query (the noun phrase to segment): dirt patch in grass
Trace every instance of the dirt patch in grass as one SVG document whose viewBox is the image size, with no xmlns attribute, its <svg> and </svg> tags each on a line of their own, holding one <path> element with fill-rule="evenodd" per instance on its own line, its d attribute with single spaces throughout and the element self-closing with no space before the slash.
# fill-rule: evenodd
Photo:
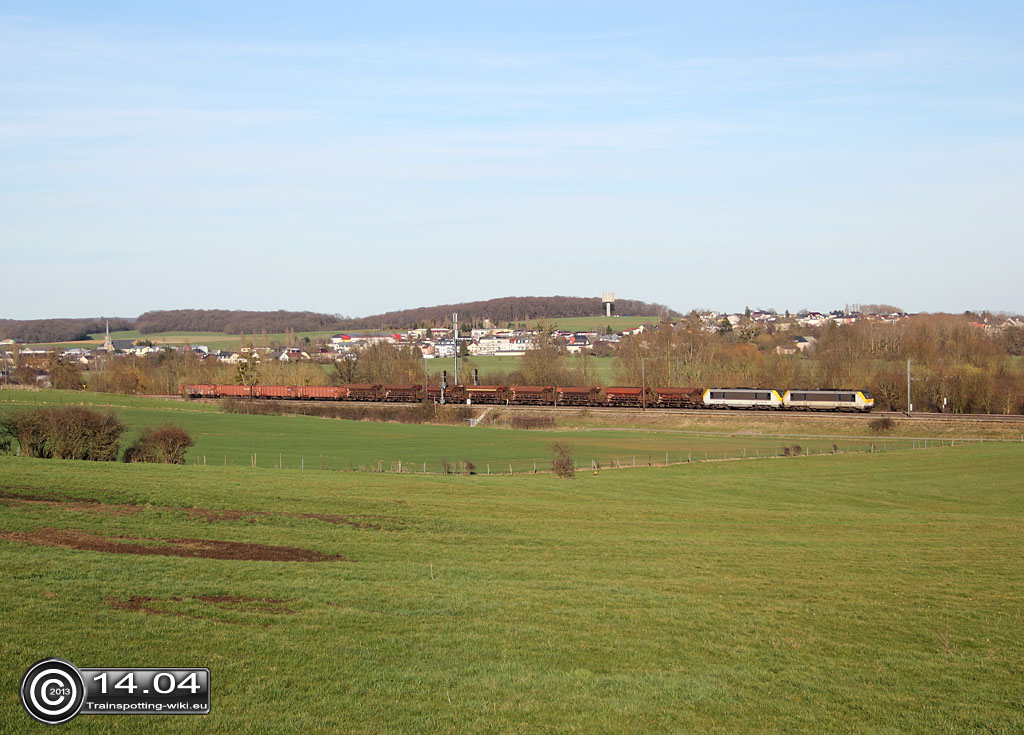
<svg viewBox="0 0 1024 735">
<path fill-rule="evenodd" d="M 243 625 L 256 624 L 244 621 L 228 620 L 211 615 L 195 614 L 173 609 L 175 605 L 200 603 L 206 603 L 224 611 L 276 615 L 294 615 L 296 611 L 286 606 L 287 601 L 282 599 L 229 595 L 180 596 L 162 598 L 150 596 L 132 595 L 126 600 L 110 597 L 104 599 L 107 605 L 114 609 L 158 615 L 166 615 Z M 261 623 L 266 628 L 270 623 Z"/>
<path fill-rule="evenodd" d="M 246 561 L 305 561 L 309 562 L 350 561 L 341 555 L 327 555 L 317 551 L 287 546 L 279 546 L 254 543 L 202 539 L 170 538 L 107 537 L 78 531 L 49 528 L 41 528 L 30 532 L 0 532 L 0 538 L 33 545 L 133 555 L 147 555 Z"/>
<path fill-rule="evenodd" d="M 123 516 L 139 514 L 145 510 L 144 506 L 128 504 L 108 504 L 88 499 L 82 500 L 30 494 L 21 494 L 0 490 L 0 502 L 9 505 L 23 505 L 40 507 L 59 508 L 68 510 L 94 512 L 112 516 Z"/>
<path fill-rule="evenodd" d="M 2 486 L 9 489 L 0 489 L 0 503 L 92 512 L 113 516 L 139 515 L 148 509 L 166 512 L 184 513 L 194 518 L 210 522 L 244 522 L 255 523 L 264 518 L 283 517 L 309 519 L 337 525 L 347 525 L 362 529 L 385 531 L 398 530 L 403 523 L 401 519 L 389 516 L 324 514 L 320 513 L 280 512 L 225 509 L 214 509 L 160 506 L 148 506 L 126 503 L 112 504 L 90 499 L 73 499 L 52 495 L 42 495 L 30 493 L 13 493 L 10 489 L 32 489 L 10 486 Z"/>
</svg>

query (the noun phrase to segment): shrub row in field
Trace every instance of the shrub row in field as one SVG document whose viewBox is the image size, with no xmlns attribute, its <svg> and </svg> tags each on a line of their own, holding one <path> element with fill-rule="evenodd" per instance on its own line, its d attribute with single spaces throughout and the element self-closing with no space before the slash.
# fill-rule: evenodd
<svg viewBox="0 0 1024 735">
<path fill-rule="evenodd" d="M 38 408 L 33 410 L 16 412 L 0 420 L 0 440 L 8 452 L 14 439 L 18 442 L 21 454 L 28 457 L 106 461 L 113 461 L 118 458 L 119 442 L 126 429 L 122 421 L 112 412 L 98 412 L 80 407 Z"/>
<path fill-rule="evenodd" d="M 512 416 L 511 421 L 512 428 L 517 429 L 552 429 L 556 428 L 556 422 L 553 416 L 533 416 L 517 414 Z"/>
<path fill-rule="evenodd" d="M 185 460 L 185 454 L 188 448 L 194 445 L 194 441 L 185 429 L 179 426 L 167 424 L 158 428 L 145 428 L 139 438 L 129 446 L 124 455 L 124 462 L 143 462 L 183 464 Z"/>
<path fill-rule="evenodd" d="M 297 414 L 339 419 L 405 423 L 410 424 L 435 423 L 442 424 L 460 424 L 472 416 L 472 407 L 461 405 L 450 405 L 420 404 L 413 406 L 391 406 L 375 404 L 353 404 L 337 403 L 299 404 L 282 401 L 265 401 L 225 398 L 221 402 L 224 411 L 230 413 L 270 415 Z"/>
<path fill-rule="evenodd" d="M 9 453 L 16 441 L 23 456 L 46 458 L 100 461 L 117 461 L 120 443 L 127 427 L 114 412 L 100 412 L 76 406 L 59 408 L 43 407 L 13 413 L 0 419 L 0 452 Z M 145 428 L 140 437 L 126 450 L 124 462 L 152 462 L 183 463 L 185 451 L 194 443 L 185 429 L 169 425 L 157 429 Z"/>
</svg>

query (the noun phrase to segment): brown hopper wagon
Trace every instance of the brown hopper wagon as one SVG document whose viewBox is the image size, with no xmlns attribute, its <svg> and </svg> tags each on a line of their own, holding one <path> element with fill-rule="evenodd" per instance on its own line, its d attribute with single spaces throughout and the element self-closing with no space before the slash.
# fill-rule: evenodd
<svg viewBox="0 0 1024 735">
<path fill-rule="evenodd" d="M 509 400 L 509 390 L 507 386 L 497 385 L 470 385 L 464 387 L 466 397 L 473 403 L 488 404 L 507 404 Z"/>
<path fill-rule="evenodd" d="M 653 402 L 653 391 L 649 388 L 644 389 L 639 387 L 610 387 L 605 389 L 606 401 L 607 405 L 611 406 L 630 407 L 640 407 L 644 405 L 651 405 Z"/>
<path fill-rule="evenodd" d="M 343 386 L 346 390 L 345 400 L 354 401 L 367 401 L 372 402 L 382 400 L 383 393 L 381 384 L 356 384 L 354 383 Z"/>
<path fill-rule="evenodd" d="M 424 389 L 422 385 L 412 384 L 386 384 L 382 386 L 383 396 L 382 400 L 386 402 L 419 402 L 423 400 L 424 393 Z"/>
<path fill-rule="evenodd" d="M 337 386 L 297 386 L 297 397 L 304 400 L 342 400 L 347 394 L 344 388 Z"/>
<path fill-rule="evenodd" d="M 554 386 L 511 386 L 509 389 L 509 396 L 512 403 L 518 405 L 554 405 Z"/>
<path fill-rule="evenodd" d="M 563 386 L 556 389 L 557 399 L 557 405 L 574 406 L 595 406 L 600 404 L 600 388 L 595 386 Z"/>
<path fill-rule="evenodd" d="M 219 396 L 236 397 L 241 397 L 248 398 L 253 396 L 253 390 L 254 386 L 240 385 L 219 385 L 217 387 Z"/>
<path fill-rule="evenodd" d="M 192 399 L 199 398 L 213 398 L 218 397 L 217 385 L 209 384 L 193 384 L 191 385 L 185 385 L 181 386 L 181 392 L 184 397 Z"/>
<path fill-rule="evenodd" d="M 298 398 L 298 386 L 276 385 L 256 385 L 252 387 L 252 397 L 257 398 L 292 399 Z"/>
<path fill-rule="evenodd" d="M 446 403 L 463 403 L 466 397 L 465 386 L 455 385 L 457 386 L 450 386 L 444 389 L 444 399 Z M 428 401 L 440 403 L 442 396 L 442 390 L 440 385 L 429 385 L 427 391 Z"/>
<path fill-rule="evenodd" d="M 702 399 L 703 391 L 698 388 L 659 388 L 655 390 L 655 406 L 669 408 L 698 408 L 702 407 Z"/>
</svg>

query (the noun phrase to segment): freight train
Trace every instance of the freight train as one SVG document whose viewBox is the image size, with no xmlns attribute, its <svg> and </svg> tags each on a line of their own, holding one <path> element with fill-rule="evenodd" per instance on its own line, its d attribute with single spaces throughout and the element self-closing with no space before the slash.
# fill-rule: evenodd
<svg viewBox="0 0 1024 735">
<path fill-rule="evenodd" d="M 413 403 L 422 401 L 467 404 L 600 407 L 689 408 L 869 412 L 875 401 L 866 389 L 805 389 L 787 390 L 756 388 L 677 388 L 569 386 L 440 385 L 353 383 L 339 386 L 233 385 L 196 384 L 182 386 L 182 395 L 189 399 L 230 397 L 259 399 Z"/>
</svg>

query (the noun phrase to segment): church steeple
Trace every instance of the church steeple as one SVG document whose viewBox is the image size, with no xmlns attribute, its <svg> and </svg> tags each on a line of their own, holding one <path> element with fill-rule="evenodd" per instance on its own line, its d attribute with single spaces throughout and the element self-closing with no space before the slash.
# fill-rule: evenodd
<svg viewBox="0 0 1024 735">
<path fill-rule="evenodd" d="M 106 320 L 106 327 L 105 338 L 102 350 L 103 349 L 109 353 L 112 353 L 114 350 L 110 337 L 109 326 L 109 320 Z"/>
</svg>

